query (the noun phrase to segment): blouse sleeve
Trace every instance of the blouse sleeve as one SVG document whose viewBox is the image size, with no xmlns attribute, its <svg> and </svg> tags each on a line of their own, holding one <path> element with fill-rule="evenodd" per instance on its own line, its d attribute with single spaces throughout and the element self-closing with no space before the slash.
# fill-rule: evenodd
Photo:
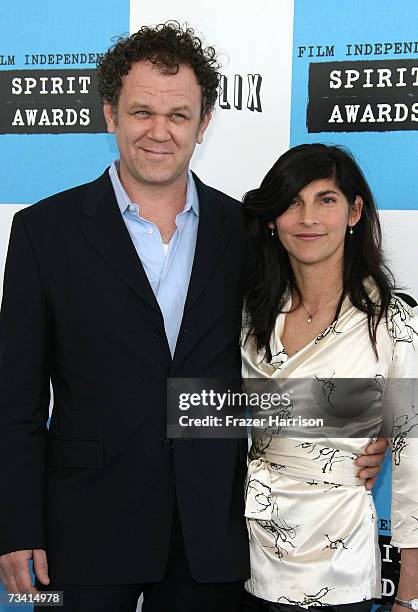
<svg viewBox="0 0 418 612">
<path fill-rule="evenodd" d="M 387 384 L 388 390 L 385 401 L 385 411 L 391 423 L 392 437 L 391 457 L 392 461 L 392 471 L 391 544 L 399 548 L 418 548 L 418 318 L 413 316 L 411 310 L 400 300 L 395 300 L 395 307 L 389 320 L 389 328 L 393 341 L 393 351 Z"/>
</svg>

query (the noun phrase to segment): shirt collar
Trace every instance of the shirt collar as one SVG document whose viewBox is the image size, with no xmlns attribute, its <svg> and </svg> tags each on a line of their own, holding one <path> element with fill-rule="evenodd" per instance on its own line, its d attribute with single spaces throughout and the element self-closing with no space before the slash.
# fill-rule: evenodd
<svg viewBox="0 0 418 612">
<path fill-rule="evenodd" d="M 128 207 L 132 203 L 121 182 L 118 174 L 119 164 L 119 160 L 115 160 L 109 168 L 109 174 L 120 211 L 122 215 Z M 191 172 L 189 168 L 187 178 L 187 184 L 185 205 L 182 212 L 188 212 L 191 208 L 197 217 L 199 215 L 199 202 L 197 189 Z M 139 209 L 141 205 L 138 203 Z"/>
</svg>

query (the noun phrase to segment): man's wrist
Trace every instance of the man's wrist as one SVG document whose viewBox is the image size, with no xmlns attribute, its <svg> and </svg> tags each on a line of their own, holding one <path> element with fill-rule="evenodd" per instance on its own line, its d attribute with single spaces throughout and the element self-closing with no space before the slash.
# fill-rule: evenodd
<svg viewBox="0 0 418 612">
<path fill-rule="evenodd" d="M 406 599 L 402 599 L 398 597 L 395 597 L 394 603 L 405 608 L 415 611 L 418 611 L 418 598 Z"/>
</svg>

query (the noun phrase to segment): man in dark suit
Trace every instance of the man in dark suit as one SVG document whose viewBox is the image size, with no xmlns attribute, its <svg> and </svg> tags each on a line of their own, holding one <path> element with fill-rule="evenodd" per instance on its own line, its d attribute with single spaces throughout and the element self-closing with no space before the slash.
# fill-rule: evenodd
<svg viewBox="0 0 418 612">
<path fill-rule="evenodd" d="M 60 193 L 18 213 L 14 218 L 5 273 L 1 323 L 0 364 L 0 452 L 2 500 L 0 511 L 0 576 L 10 592 L 35 592 L 29 581 L 28 560 L 33 559 L 38 589 L 64 590 L 64 609 L 73 612 L 134 611 L 139 594 L 144 593 L 144 612 L 239 610 L 244 580 L 249 576 L 247 538 L 243 514 L 243 481 L 245 472 L 246 440 L 169 440 L 166 435 L 166 378 L 240 378 L 239 339 L 243 293 L 248 263 L 239 205 L 229 197 L 205 185 L 187 169 L 196 144 L 202 142 L 217 95 L 218 73 L 213 49 L 203 49 L 193 32 L 170 23 L 154 28 L 146 28 L 114 45 L 99 67 L 99 81 L 109 133 L 115 132 L 121 159 L 94 182 Z M 55 394 L 49 431 L 47 427 L 50 380 Z"/>
</svg>

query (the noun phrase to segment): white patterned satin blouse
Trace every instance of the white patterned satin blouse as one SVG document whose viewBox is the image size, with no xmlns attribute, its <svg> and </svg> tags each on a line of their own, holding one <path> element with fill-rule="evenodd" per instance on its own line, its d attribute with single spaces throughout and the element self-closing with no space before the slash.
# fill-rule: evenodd
<svg viewBox="0 0 418 612">
<path fill-rule="evenodd" d="M 254 435 L 250 452 L 246 490 L 246 514 L 250 539 L 251 577 L 245 587 L 250 593 L 265 600 L 306 607 L 352 603 L 381 596 L 380 563 L 376 512 L 371 494 L 356 476 L 358 469 L 353 462 L 382 428 L 384 412 L 388 412 L 393 427 L 392 450 L 392 545 L 400 547 L 418 547 L 418 401 L 415 383 L 410 386 L 405 403 L 396 401 L 396 393 L 391 393 L 392 381 L 418 378 L 418 321 L 406 303 L 394 294 L 390 305 L 388 326 L 384 320 L 379 325 L 377 335 L 378 360 L 374 354 L 369 337 L 366 316 L 345 300 L 339 318 L 327 330 L 292 357 L 288 357 L 280 341 L 286 314 L 279 314 L 271 340 L 272 359 L 270 363 L 256 349 L 252 338 L 245 339 L 245 326 L 242 337 L 243 377 L 249 379 L 275 379 L 282 384 L 291 384 L 292 379 L 298 378 L 297 407 L 302 414 L 318 414 L 318 395 L 322 395 L 331 415 L 336 407 L 350 412 L 341 434 L 309 438 L 303 429 L 265 430 Z M 356 400 L 364 393 L 370 406 L 365 416 Z M 339 387 L 343 379 L 350 379 L 350 398 Z M 363 389 L 367 380 L 371 381 L 367 392 Z M 295 406 L 293 397 L 288 416 Z"/>
</svg>

